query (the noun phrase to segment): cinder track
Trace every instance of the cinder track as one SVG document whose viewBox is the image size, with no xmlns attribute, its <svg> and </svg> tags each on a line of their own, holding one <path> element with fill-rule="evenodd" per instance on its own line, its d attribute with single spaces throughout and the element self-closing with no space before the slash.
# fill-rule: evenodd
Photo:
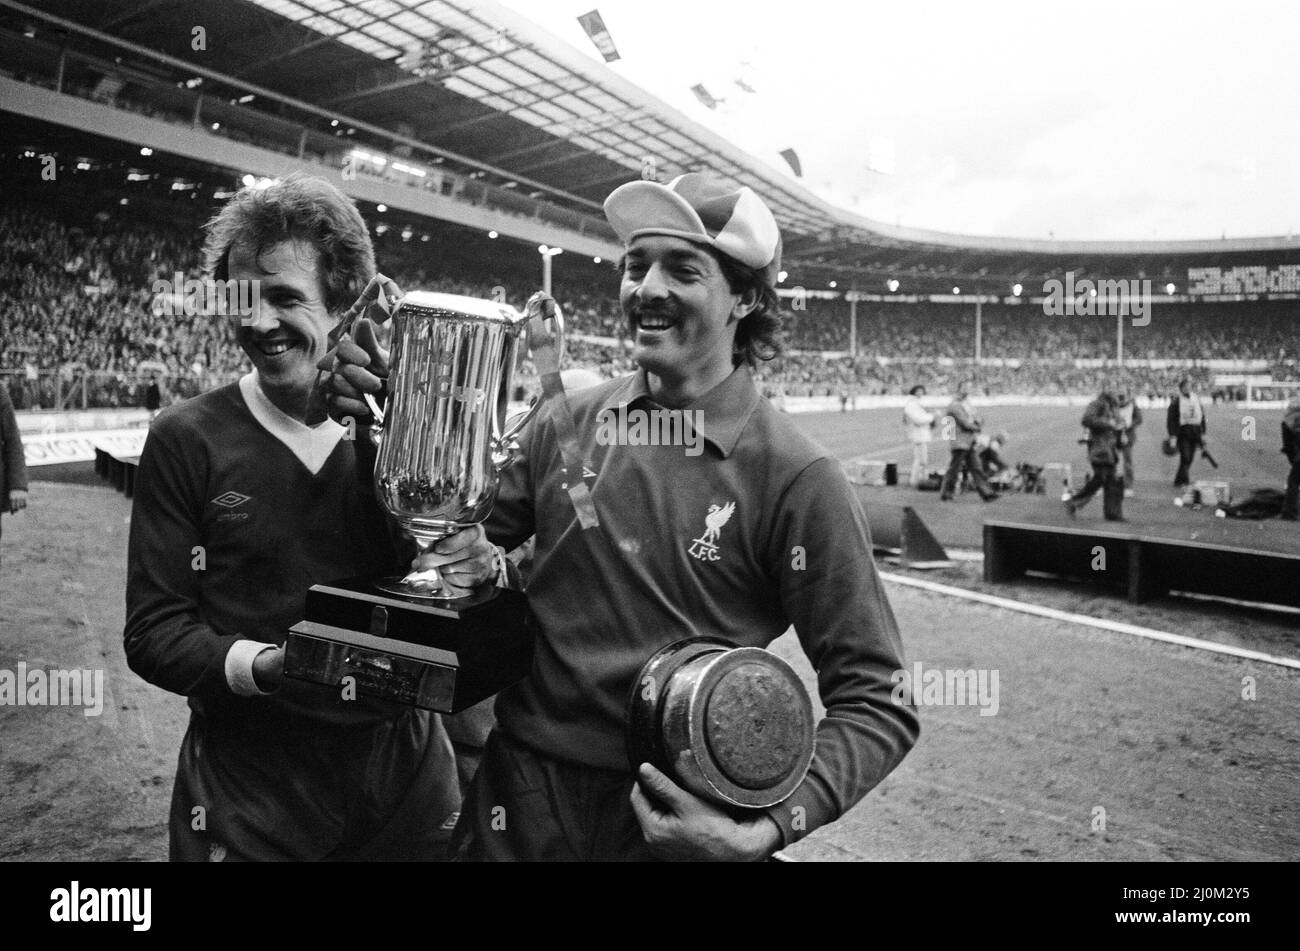
<svg viewBox="0 0 1300 951">
<path fill-rule="evenodd" d="M 924 707 L 922 740 L 896 773 L 844 818 L 789 850 L 796 859 L 1198 860 L 1297 859 L 1300 849 L 1300 676 L 1278 668 L 974 605 L 891 584 L 890 597 L 904 634 L 907 660 L 931 668 L 998 669 L 1001 704 L 997 716 L 981 717 L 976 707 Z M 103 667 L 107 702 L 102 717 L 86 719 L 79 709 L 0 706 L 0 859 L 163 859 L 167 855 L 165 822 L 175 759 L 187 716 L 184 700 L 147 685 L 126 668 L 121 648 L 128 502 L 110 489 L 36 481 L 28 513 L 6 520 L 0 574 L 0 666 Z M 1029 585 L 1025 589 L 1072 610 L 1129 609 L 1118 599 Z M 1192 610 L 1155 605 L 1137 623 L 1195 634 Z M 790 634 L 776 644 L 811 681 L 812 673 Z M 1244 612 L 1236 637 L 1247 642 L 1258 622 Z M 1242 700 L 1242 680 L 1254 676 L 1257 700 Z M 1106 831 L 1092 831 L 1094 807 L 1106 809 Z M 827 414 L 852 423 L 861 446 L 864 418 Z M 1281 650 L 1287 635 L 1274 631 L 1266 649 Z"/>
</svg>

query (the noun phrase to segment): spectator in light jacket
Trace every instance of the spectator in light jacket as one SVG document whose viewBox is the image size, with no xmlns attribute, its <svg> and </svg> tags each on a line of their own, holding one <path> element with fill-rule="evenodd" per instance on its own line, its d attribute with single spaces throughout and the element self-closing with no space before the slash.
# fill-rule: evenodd
<svg viewBox="0 0 1300 951">
<path fill-rule="evenodd" d="M 1135 472 L 1133 461 L 1133 446 L 1135 442 L 1137 427 L 1143 423 L 1143 414 L 1127 389 L 1121 389 L 1116 395 L 1116 415 L 1125 426 L 1119 441 L 1119 449 L 1122 457 L 1123 469 L 1124 497 L 1132 497 L 1134 493 Z"/>
<path fill-rule="evenodd" d="M 938 420 L 938 415 L 923 408 L 921 401 L 926 394 L 925 386 L 917 384 L 909 392 L 909 398 L 903 407 L 903 421 L 908 439 L 912 446 L 913 458 L 909 481 L 912 486 L 918 485 L 925 476 L 928 465 L 928 448 L 932 438 L 932 431 Z"/>
</svg>

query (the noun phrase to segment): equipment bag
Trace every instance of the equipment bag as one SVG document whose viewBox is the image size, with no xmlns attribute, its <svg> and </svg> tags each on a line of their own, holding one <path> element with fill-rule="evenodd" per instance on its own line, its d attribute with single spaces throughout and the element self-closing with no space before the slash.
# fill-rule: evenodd
<svg viewBox="0 0 1300 951">
<path fill-rule="evenodd" d="M 1280 515 L 1283 507 L 1284 493 L 1275 489 L 1264 488 L 1253 490 L 1248 497 L 1239 502 L 1221 507 L 1226 516 L 1231 518 L 1260 519 L 1272 518 Z"/>
</svg>

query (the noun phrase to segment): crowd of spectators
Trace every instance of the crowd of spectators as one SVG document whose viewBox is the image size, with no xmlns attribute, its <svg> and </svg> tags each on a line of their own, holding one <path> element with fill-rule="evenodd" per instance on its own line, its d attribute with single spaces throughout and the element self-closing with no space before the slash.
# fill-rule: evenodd
<svg viewBox="0 0 1300 951">
<path fill-rule="evenodd" d="M 1124 352 L 1127 359 L 1223 359 L 1283 361 L 1297 358 L 1296 321 L 1300 319 L 1300 303 L 1289 301 L 1234 303 L 1161 303 L 1158 297 L 1151 306 L 1146 325 L 1136 327 L 1129 317 L 1124 326 Z M 984 357 L 1067 363 L 1079 358 L 1114 358 L 1116 349 L 1116 319 L 1108 316 L 1047 316 L 1039 305 L 1027 303 L 1019 305 L 986 304 L 981 307 L 981 350 Z M 894 303 L 860 302 L 857 308 L 857 354 L 875 357 L 969 358 L 974 354 L 976 335 L 974 303 Z M 786 331 L 792 349 L 816 351 L 848 351 L 850 347 L 849 303 L 808 299 L 806 311 L 787 309 Z"/>
<path fill-rule="evenodd" d="M 92 402 L 120 400 L 124 382 L 136 383 L 143 363 L 174 382 L 177 393 L 195 389 L 194 381 L 226 375 L 241 363 L 230 321 L 194 316 L 158 317 L 151 312 L 155 280 L 171 281 L 176 273 L 198 276 L 198 252 L 191 235 L 160 223 L 146 227 L 119 222 L 102 209 L 84 223 L 72 225 L 35 209 L 15 204 L 0 211 L 0 370 L 21 371 L 20 406 L 51 395 L 54 382 L 46 371 L 57 371 L 68 379 L 91 370 Z M 39 383 L 38 393 L 28 384 Z"/>
<path fill-rule="evenodd" d="M 975 379 L 972 393 L 988 395 L 1011 394 L 1043 396 L 1095 394 L 1104 381 L 1128 388 L 1133 394 L 1152 398 L 1169 394 L 1183 376 L 1189 376 L 1202 392 L 1211 393 L 1213 373 L 1205 367 L 1178 367 L 1156 368 L 1141 366 L 1082 368 L 1062 363 L 1028 363 L 1016 367 L 984 364 L 976 368 L 972 360 L 957 360 L 947 365 L 924 359 L 894 359 L 882 362 L 870 357 L 827 359 L 816 355 L 788 353 L 760 370 L 758 375 L 768 388 L 790 396 L 905 395 L 915 384 L 922 384 L 931 392 L 951 392 L 957 381 Z"/>
<path fill-rule="evenodd" d="M 237 377 L 248 365 L 235 340 L 238 318 L 153 313 L 155 281 L 201 277 L 196 220 L 140 219 L 87 210 L 85 216 L 14 202 L 0 210 L 0 365 L 18 406 L 53 405 L 58 380 L 84 379 L 88 405 L 138 405 L 150 378 L 157 374 L 171 398 L 188 396 Z M 824 351 L 849 351 L 848 303 L 810 299 L 805 310 L 785 307 L 786 354 L 761 368 L 758 376 L 768 390 L 789 395 L 902 394 L 918 382 L 935 392 L 949 390 L 958 377 L 976 377 L 983 392 L 1049 395 L 1095 393 L 1102 377 L 1125 384 L 1137 395 L 1165 394 L 1188 371 L 1203 392 L 1210 392 L 1213 373 L 1206 367 L 1077 367 L 1076 359 L 1114 357 L 1115 320 L 1097 317 L 1047 317 L 1037 305 L 985 305 L 982 310 L 982 354 L 987 358 L 1020 361 L 1017 366 L 983 364 L 974 374 L 975 321 L 973 304 L 861 302 L 857 307 L 857 356 L 823 356 Z M 1220 304 L 1162 304 L 1155 302 L 1147 326 L 1125 325 L 1125 356 L 1140 360 L 1252 359 L 1269 361 L 1277 378 L 1294 377 L 1300 303 L 1285 301 Z M 616 275 L 601 279 L 558 278 L 556 289 L 569 329 L 568 361 L 612 377 L 632 369 L 616 292 Z M 427 247 L 390 239 L 376 242 L 379 267 L 402 286 L 482 297 L 503 296 L 520 307 L 534 288 L 527 280 L 461 260 L 431 266 Z M 518 382 L 532 389 L 537 383 L 526 362 Z"/>
</svg>

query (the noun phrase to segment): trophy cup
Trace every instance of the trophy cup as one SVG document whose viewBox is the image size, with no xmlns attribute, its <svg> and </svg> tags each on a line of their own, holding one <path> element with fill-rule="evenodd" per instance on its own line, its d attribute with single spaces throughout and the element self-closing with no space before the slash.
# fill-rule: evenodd
<svg viewBox="0 0 1300 951">
<path fill-rule="evenodd" d="M 376 420 L 370 436 L 378 446 L 373 482 L 379 503 L 422 553 L 443 537 L 486 518 L 495 500 L 500 474 L 518 449 L 514 438 L 541 407 L 540 399 L 507 427 L 505 420 L 512 376 L 525 330 L 530 346 L 547 342 L 559 347 L 563 337 L 562 315 L 550 295 L 534 294 L 524 315 L 506 304 L 447 294 L 414 291 L 401 298 L 394 313 L 387 406 L 382 410 L 367 396 Z M 523 594 L 485 583 L 470 593 L 446 586 L 434 568 L 386 578 L 354 578 L 312 587 L 307 594 L 307 618 L 290 629 L 286 643 L 285 676 L 337 688 L 349 676 L 357 694 L 455 713 L 505 688 L 530 672 L 532 656 L 531 620 Z"/>
</svg>

